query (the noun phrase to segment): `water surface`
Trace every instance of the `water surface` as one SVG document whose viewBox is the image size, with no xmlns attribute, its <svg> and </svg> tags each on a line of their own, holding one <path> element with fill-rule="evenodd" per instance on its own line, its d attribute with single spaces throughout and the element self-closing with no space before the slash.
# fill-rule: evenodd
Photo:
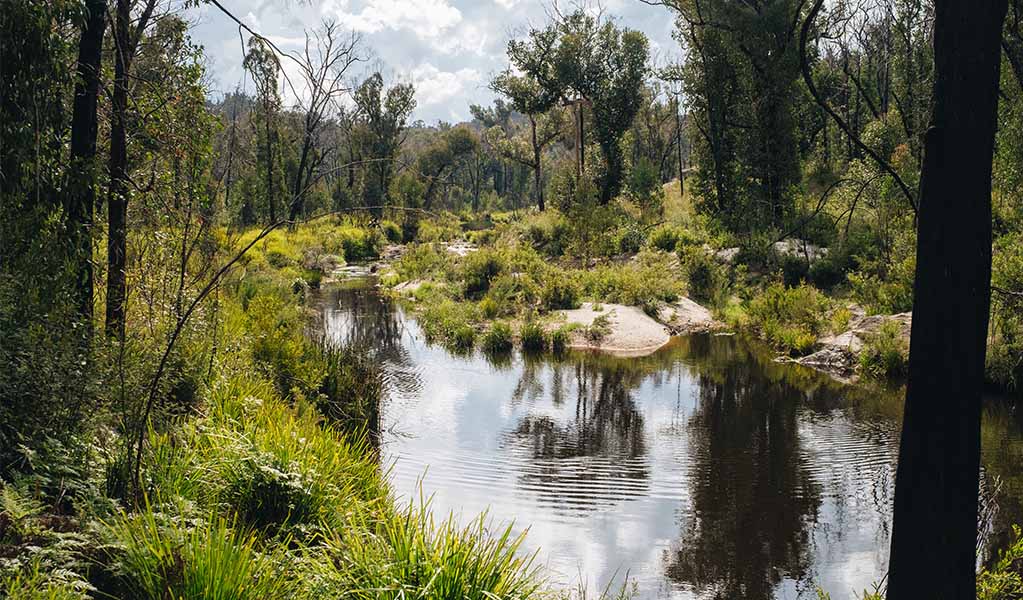
<svg viewBox="0 0 1023 600">
<path fill-rule="evenodd" d="M 371 280 L 358 280 L 325 291 L 321 297 L 325 331 L 333 338 L 365 344 L 382 360 L 389 393 L 382 410 L 382 452 L 396 495 L 407 500 L 430 495 L 437 516 L 453 513 L 465 522 L 485 510 L 496 525 L 513 523 L 516 531 L 528 530 L 524 551 L 535 552 L 558 584 L 602 589 L 610 580 L 635 582 L 639 598 L 813 598 L 818 584 L 839 600 L 878 581 L 886 572 L 901 405 L 900 395 L 843 386 L 802 367 L 778 363 L 759 344 L 729 336 L 676 337 L 669 346 L 647 358 L 617 359 L 587 352 L 562 357 L 458 355 L 426 342 L 413 316 L 376 294 Z M 1008 410 L 993 408 L 985 418 L 986 520 L 999 540 L 1019 516 L 1023 487 L 1017 472 L 1023 446 L 1018 422 Z"/>
</svg>

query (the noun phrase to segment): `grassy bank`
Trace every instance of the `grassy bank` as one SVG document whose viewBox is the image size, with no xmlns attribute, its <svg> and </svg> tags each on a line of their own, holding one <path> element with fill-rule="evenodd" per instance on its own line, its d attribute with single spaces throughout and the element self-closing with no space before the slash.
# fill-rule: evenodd
<svg viewBox="0 0 1023 600">
<path fill-rule="evenodd" d="M 151 422 L 143 453 L 142 494 L 125 497 L 117 487 L 122 433 L 112 412 L 83 433 L 74 451 L 36 450 L 47 455 L 4 481 L 0 501 L 0 596 L 18 599 L 134 598 L 237 599 L 352 597 L 513 598 L 561 596 L 546 586 L 543 575 L 519 549 L 522 541 L 507 528 L 495 528 L 482 515 L 464 527 L 451 520 L 434 521 L 424 500 L 399 501 L 390 494 L 370 436 L 381 376 L 375 364 L 357 349 L 326 346 L 307 336 L 307 291 L 342 261 L 375 255 L 382 240 L 370 229 L 338 223 L 278 232 L 256 246 L 220 289 L 213 353 L 208 353 L 209 336 L 188 337 L 181 356 L 197 353 L 210 358 L 205 374 L 195 377 L 192 404 L 163 412 Z"/>
</svg>

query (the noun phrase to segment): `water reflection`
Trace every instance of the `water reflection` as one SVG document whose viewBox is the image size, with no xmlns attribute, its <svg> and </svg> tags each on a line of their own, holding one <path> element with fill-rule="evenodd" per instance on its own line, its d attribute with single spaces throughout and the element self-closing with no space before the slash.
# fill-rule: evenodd
<svg viewBox="0 0 1023 600">
<path fill-rule="evenodd" d="M 839 597 L 868 587 L 886 572 L 894 470 L 902 403 L 899 395 L 842 386 L 807 369 L 779 363 L 759 345 L 737 338 L 705 336 L 675 339 L 665 349 L 649 357 L 622 360 L 595 354 L 573 353 L 559 360 L 509 353 L 496 358 L 477 352 L 459 356 L 426 341 L 414 319 L 361 283 L 322 293 L 325 333 L 335 339 L 368 345 L 384 366 L 389 390 L 381 415 L 385 431 L 382 452 L 396 496 L 406 499 L 427 495 L 436 514 L 452 512 L 467 519 L 485 510 L 498 523 L 514 522 L 516 532 L 530 528 L 524 552 L 538 550 L 557 583 L 569 585 L 580 579 L 593 590 L 626 573 L 639 585 L 639 598 L 813 598 L 816 584 Z M 1023 441 L 1017 417 L 1004 411 L 985 415 L 985 482 L 1002 481 L 993 506 L 995 536 L 1021 517 Z"/>
<path fill-rule="evenodd" d="M 683 518 L 678 547 L 667 554 L 666 575 L 708 597 L 727 599 L 744 598 L 769 598 L 783 578 L 803 580 L 812 559 L 809 547 L 810 527 L 817 517 L 821 499 L 821 487 L 808 472 L 798 432 L 797 404 L 790 400 L 797 391 L 785 382 L 762 377 L 755 360 L 733 342 L 711 343 L 711 338 L 693 338 L 689 356 L 700 365 L 714 364 L 714 369 L 697 374 L 699 399 L 689 422 L 692 458 L 689 477 L 692 511 Z"/>
</svg>

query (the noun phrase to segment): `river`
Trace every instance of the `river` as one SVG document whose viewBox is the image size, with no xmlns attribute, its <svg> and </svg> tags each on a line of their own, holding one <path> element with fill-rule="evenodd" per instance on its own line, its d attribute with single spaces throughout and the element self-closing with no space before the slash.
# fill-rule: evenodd
<svg viewBox="0 0 1023 600">
<path fill-rule="evenodd" d="M 678 338 L 651 357 L 623 360 L 591 353 L 572 353 L 564 357 L 458 355 L 426 342 L 413 314 L 377 294 L 370 278 L 358 278 L 324 289 L 318 297 L 324 332 L 335 340 L 366 345 L 384 365 L 388 392 L 382 408 L 381 454 L 396 496 L 407 502 L 427 497 L 437 518 L 452 514 L 464 522 L 485 511 L 495 527 L 513 522 L 516 533 L 528 529 L 523 552 L 535 552 L 556 585 L 587 587 L 591 593 L 627 579 L 636 589 L 636 598 L 723 599 L 815 598 L 818 585 L 838 600 L 873 586 L 886 573 L 901 406 L 900 393 L 845 386 L 803 367 L 775 362 L 766 347 L 738 337 L 706 335 Z M 985 414 L 983 521 L 987 539 L 1002 541 L 1023 512 L 1023 427 L 1009 409 L 993 400 Z"/>
</svg>

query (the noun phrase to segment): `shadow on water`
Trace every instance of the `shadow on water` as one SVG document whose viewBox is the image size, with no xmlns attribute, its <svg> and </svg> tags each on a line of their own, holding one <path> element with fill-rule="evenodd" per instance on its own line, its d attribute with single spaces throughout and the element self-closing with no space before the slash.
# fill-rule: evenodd
<svg viewBox="0 0 1023 600">
<path fill-rule="evenodd" d="M 388 463 L 396 496 L 418 498 L 421 485 L 434 511 L 470 517 L 486 510 L 495 521 L 516 523 L 516 532 L 529 528 L 526 551 L 539 549 L 556 582 L 568 585 L 580 578 L 593 590 L 628 571 L 642 598 L 814 598 L 817 584 L 839 597 L 882 578 L 887 567 L 894 471 L 902 409 L 901 391 L 843 386 L 809 369 L 776 362 L 772 353 L 756 342 L 726 335 L 677 338 L 651 357 L 618 359 L 588 352 L 562 356 L 456 354 L 426 342 L 414 318 L 375 291 L 372 280 L 357 280 L 319 292 L 323 332 L 333 340 L 365 346 L 384 366 L 388 390 L 385 406 L 383 460 Z M 995 544 L 1021 516 L 1023 440 L 1019 418 L 1010 410 L 993 403 L 984 418 L 984 473 L 987 527 Z"/>
</svg>

